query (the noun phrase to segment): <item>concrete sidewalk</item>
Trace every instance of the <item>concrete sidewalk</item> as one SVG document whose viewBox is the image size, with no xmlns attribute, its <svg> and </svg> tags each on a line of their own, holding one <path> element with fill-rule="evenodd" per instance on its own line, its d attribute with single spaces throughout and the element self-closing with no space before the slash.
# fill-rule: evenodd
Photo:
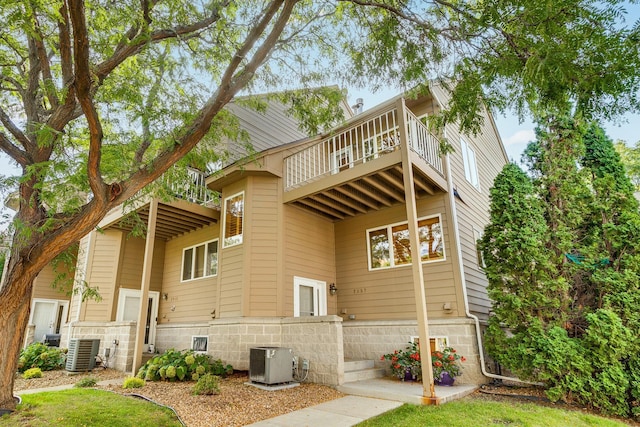
<svg viewBox="0 0 640 427">
<path fill-rule="evenodd" d="M 422 404 L 423 389 L 420 383 L 404 382 L 389 378 L 378 378 L 368 380 L 346 383 L 336 388 L 349 396 L 348 396 L 258 422 L 249 426 L 254 427 L 349 427 L 398 407 L 405 403 Z M 436 386 L 435 393 L 441 404 L 464 397 L 477 389 L 476 385 L 459 385 L 450 387 L 444 387 Z"/>
</svg>

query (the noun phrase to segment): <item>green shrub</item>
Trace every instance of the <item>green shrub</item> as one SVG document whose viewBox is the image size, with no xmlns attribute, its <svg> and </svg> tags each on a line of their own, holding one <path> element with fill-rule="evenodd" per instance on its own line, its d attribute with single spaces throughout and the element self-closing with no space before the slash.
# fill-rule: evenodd
<svg viewBox="0 0 640 427">
<path fill-rule="evenodd" d="M 193 388 L 193 395 L 214 395 L 220 393 L 220 377 L 209 373 L 208 373 L 201 376 Z"/>
<path fill-rule="evenodd" d="M 179 351 L 171 349 L 160 355 L 157 355 L 145 363 L 137 373 L 136 377 L 149 381 L 167 380 L 168 381 L 184 381 L 197 380 L 207 373 L 223 377 L 233 373 L 233 367 L 230 365 L 226 365 L 220 360 L 211 361 L 208 355 L 204 354 L 197 354 L 190 350 L 184 351 Z"/>
<path fill-rule="evenodd" d="M 42 371 L 40 368 L 34 367 L 36 368 L 31 368 L 25 371 L 24 372 L 22 376 L 25 379 L 40 378 L 43 376 Z"/>
<path fill-rule="evenodd" d="M 93 377 L 86 377 L 74 384 L 74 387 L 79 388 L 85 388 L 92 387 L 96 386 L 97 382 L 97 379 Z"/>
<path fill-rule="evenodd" d="M 124 380 L 123 387 L 124 389 L 141 388 L 145 385 L 145 380 L 142 379 L 137 377 L 128 377 Z"/>
<path fill-rule="evenodd" d="M 48 346 L 42 343 L 33 343 L 19 353 L 18 371 L 23 372 L 31 368 L 37 367 L 43 371 L 47 371 L 61 369 L 64 363 L 65 355 L 64 351 L 57 348 L 48 347 Z"/>
</svg>

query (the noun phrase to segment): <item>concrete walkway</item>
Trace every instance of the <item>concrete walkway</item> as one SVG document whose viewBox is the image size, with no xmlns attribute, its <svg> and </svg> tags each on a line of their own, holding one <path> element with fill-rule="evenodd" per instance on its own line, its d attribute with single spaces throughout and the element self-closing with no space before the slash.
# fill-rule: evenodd
<svg viewBox="0 0 640 427">
<path fill-rule="evenodd" d="M 380 378 L 346 383 L 338 387 L 339 391 L 350 395 L 345 397 L 272 418 L 249 425 L 253 427 L 349 427 L 398 407 L 405 403 L 422 404 L 423 389 L 421 383 L 403 382 L 390 378 Z M 470 385 L 456 385 L 458 386 L 446 387 L 436 386 L 435 393 L 441 404 L 461 398 L 475 391 L 478 386 Z"/>
<path fill-rule="evenodd" d="M 389 378 L 379 378 L 348 383 L 339 386 L 338 390 L 349 395 L 344 397 L 262 421 L 249 425 L 254 427 L 349 427 L 398 407 L 405 403 L 422 404 L 422 387 L 420 383 L 404 382 Z M 478 388 L 472 385 L 457 385 L 450 387 L 444 387 L 436 386 L 435 393 L 441 404 L 466 396 Z M 21 395 L 49 391 L 55 391 L 73 388 L 72 384 L 47 388 L 23 390 L 15 393 Z M 122 384 L 123 379 L 112 379 L 99 382 L 100 385 L 117 384 Z"/>
</svg>

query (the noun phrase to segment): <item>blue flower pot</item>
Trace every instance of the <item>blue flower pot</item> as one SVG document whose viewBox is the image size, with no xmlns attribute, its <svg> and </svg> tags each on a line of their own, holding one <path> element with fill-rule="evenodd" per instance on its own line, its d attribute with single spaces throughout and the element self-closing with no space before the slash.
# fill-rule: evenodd
<svg viewBox="0 0 640 427">
<path fill-rule="evenodd" d="M 439 378 L 435 378 L 435 382 L 437 385 L 444 386 L 453 386 L 455 378 L 451 376 L 450 376 L 448 372 L 445 371 L 441 373 Z"/>
</svg>

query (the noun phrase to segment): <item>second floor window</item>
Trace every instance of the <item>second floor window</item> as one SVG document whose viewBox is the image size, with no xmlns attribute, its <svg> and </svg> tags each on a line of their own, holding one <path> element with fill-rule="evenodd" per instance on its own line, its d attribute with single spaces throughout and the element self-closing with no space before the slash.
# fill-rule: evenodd
<svg viewBox="0 0 640 427">
<path fill-rule="evenodd" d="M 465 176 L 468 182 L 478 189 L 480 188 L 475 152 L 471 145 L 462 139 L 460 140 L 464 166 Z"/>
<path fill-rule="evenodd" d="M 244 208 L 244 192 L 241 192 L 225 199 L 224 204 L 224 225 L 223 223 L 224 234 L 223 247 L 228 247 L 240 244 L 243 242 Z"/>
<path fill-rule="evenodd" d="M 367 230 L 369 259 L 369 270 L 395 267 L 411 264 L 412 260 L 409 241 L 408 223 L 405 222 Z M 445 259 L 444 246 L 440 215 L 418 219 L 418 227 L 420 258 L 421 262 L 427 262 Z"/>
<path fill-rule="evenodd" d="M 183 249 L 182 277 L 182 281 L 186 281 L 205 277 L 216 276 L 218 267 L 218 239 L 194 246 Z"/>
</svg>

